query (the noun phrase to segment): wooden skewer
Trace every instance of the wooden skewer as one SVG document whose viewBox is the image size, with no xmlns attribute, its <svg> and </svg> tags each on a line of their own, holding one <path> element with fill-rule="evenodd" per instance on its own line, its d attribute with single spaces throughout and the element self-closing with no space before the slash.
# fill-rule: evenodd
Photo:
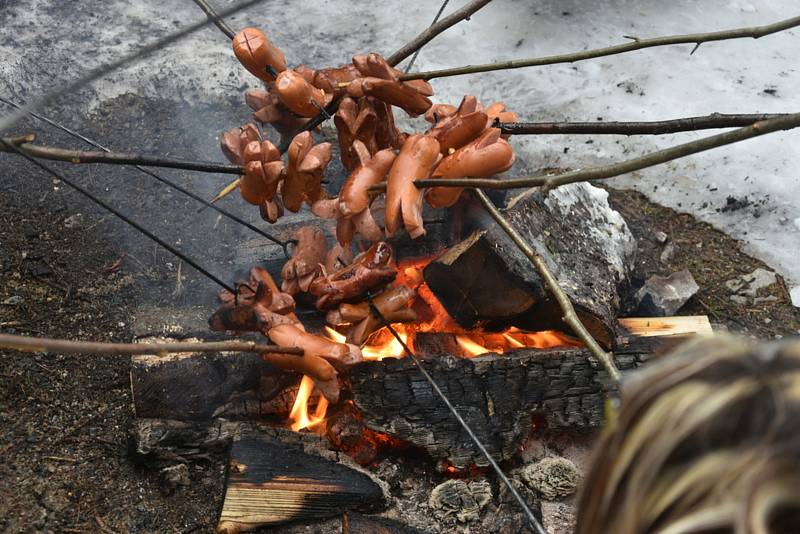
<svg viewBox="0 0 800 534">
<path fill-rule="evenodd" d="M 303 349 L 295 347 L 285 347 L 269 344 L 261 344 L 249 341 L 187 342 L 161 343 L 114 343 L 78 341 L 6 334 L 0 334 L 0 348 L 11 349 L 27 352 L 48 352 L 111 355 L 132 355 L 178 353 L 183 352 L 238 352 L 291 354 L 300 356 L 304 353 Z"/>
</svg>

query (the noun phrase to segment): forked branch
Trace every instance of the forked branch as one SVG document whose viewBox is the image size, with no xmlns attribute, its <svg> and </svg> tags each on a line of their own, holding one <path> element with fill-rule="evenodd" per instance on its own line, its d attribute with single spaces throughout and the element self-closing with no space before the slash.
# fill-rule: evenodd
<svg viewBox="0 0 800 534">
<path fill-rule="evenodd" d="M 426 80 L 437 78 L 501 70 L 575 62 L 653 47 L 680 44 L 696 44 L 695 49 L 702 43 L 725 40 L 747 38 L 755 39 L 795 27 L 800 26 L 800 16 L 763 26 L 741 28 L 712 32 L 668 36 L 645 39 L 641 39 L 637 37 L 628 37 L 631 42 L 606 47 L 565 54 L 526 59 L 504 61 L 486 64 L 474 65 L 424 72 L 409 73 L 401 76 L 401 80 L 421 79 Z"/>
</svg>

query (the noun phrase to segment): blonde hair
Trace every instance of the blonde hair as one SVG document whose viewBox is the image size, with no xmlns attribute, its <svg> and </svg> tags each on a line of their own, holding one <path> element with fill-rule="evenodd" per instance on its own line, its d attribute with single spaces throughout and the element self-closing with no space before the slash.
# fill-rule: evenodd
<svg viewBox="0 0 800 534">
<path fill-rule="evenodd" d="M 694 341 L 680 346 L 675 353 L 649 365 L 623 384 L 619 415 L 612 419 L 599 442 L 579 500 L 576 534 L 800 533 L 800 340 L 751 346 L 745 340 L 724 336 Z"/>
</svg>

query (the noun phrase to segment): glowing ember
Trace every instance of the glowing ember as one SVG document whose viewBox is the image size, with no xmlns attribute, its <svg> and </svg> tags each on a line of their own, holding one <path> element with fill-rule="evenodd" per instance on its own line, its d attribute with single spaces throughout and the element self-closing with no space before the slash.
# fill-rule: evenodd
<svg viewBox="0 0 800 534">
<path fill-rule="evenodd" d="M 324 396 L 320 396 L 318 403 L 313 416 L 309 416 L 308 409 L 308 403 L 314 388 L 313 380 L 308 376 L 304 375 L 301 381 L 299 389 L 293 406 L 289 416 L 291 423 L 290 427 L 293 431 L 297 431 L 308 428 L 312 429 L 324 421 L 328 405 L 328 401 Z"/>
</svg>

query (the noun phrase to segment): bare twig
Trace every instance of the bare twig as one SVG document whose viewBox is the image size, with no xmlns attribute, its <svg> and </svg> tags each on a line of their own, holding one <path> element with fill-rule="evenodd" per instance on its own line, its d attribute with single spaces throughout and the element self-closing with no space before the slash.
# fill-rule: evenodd
<svg viewBox="0 0 800 534">
<path fill-rule="evenodd" d="M 390 65 L 395 66 L 401 61 L 421 48 L 435 37 L 460 21 L 468 19 L 473 14 L 491 2 L 491 0 L 474 0 L 430 27 L 418 35 L 411 41 L 402 47 L 386 59 Z"/>
<path fill-rule="evenodd" d="M 503 123 L 497 122 L 493 125 L 497 127 L 505 134 L 521 135 L 536 134 L 591 134 L 602 135 L 606 134 L 623 135 L 651 134 L 656 135 L 706 129 L 727 128 L 747 126 L 760 121 L 781 117 L 788 114 L 727 114 L 713 113 L 708 115 L 658 121 L 640 122 L 529 122 Z"/>
<path fill-rule="evenodd" d="M 62 148 L 31 144 L 27 142 L 21 144 L 10 138 L 4 138 L 6 142 L 17 145 L 21 151 L 33 157 L 44 159 L 69 162 L 75 164 L 82 164 L 97 163 L 172 168 L 203 172 L 241 175 L 245 172 L 242 166 L 214 162 L 196 161 L 178 158 L 131 153 L 71 150 Z M 14 153 L 16 152 L 0 144 L 0 152 L 7 152 Z"/>
<path fill-rule="evenodd" d="M 502 179 L 483 179 L 475 178 L 453 179 L 433 179 L 417 180 L 413 183 L 419 188 L 432 187 L 453 187 L 491 189 L 514 189 L 541 186 L 548 190 L 565 184 L 613 177 L 660 164 L 711 149 L 782 130 L 792 129 L 800 126 L 800 113 L 781 115 L 777 118 L 758 122 L 753 125 L 650 153 L 640 157 L 613 164 L 566 172 L 558 175 L 543 175 Z M 377 184 L 370 187 L 368 191 L 375 194 L 385 191 L 385 184 Z"/>
<path fill-rule="evenodd" d="M 303 349 L 295 347 L 285 347 L 269 344 L 263 344 L 247 341 L 148 343 L 116 343 L 73 341 L 68 340 L 5 334 L 0 334 L 0 348 L 16 350 L 26 352 L 48 352 L 68 354 L 128 355 L 159 354 L 190 352 L 219 352 L 278 353 L 298 355 L 303 355 Z"/>
<path fill-rule="evenodd" d="M 586 329 L 578 317 L 569 299 L 560 287 L 557 281 L 543 260 L 505 218 L 483 191 L 477 188 L 474 192 L 487 211 L 497 223 L 506 233 L 523 253 L 534 265 L 550 291 L 557 301 L 563 313 L 562 319 L 584 343 L 589 351 L 599 360 L 612 380 L 619 381 L 620 374 L 613 360 L 613 355 L 602 348 Z"/>
<path fill-rule="evenodd" d="M 689 43 L 697 45 L 708 42 L 733 39 L 748 38 L 758 38 L 785 30 L 800 25 L 800 16 L 763 26 L 742 28 L 713 32 L 668 36 L 646 39 L 629 37 L 633 41 L 607 47 L 566 54 L 526 59 L 505 61 L 424 72 L 404 74 L 400 79 L 405 80 L 421 79 L 426 80 L 437 78 L 509 69 L 565 63 L 569 63 L 653 47 Z"/>
<path fill-rule="evenodd" d="M 227 24 L 215 11 L 207 1 L 203 0 L 194 0 L 195 4 L 205 13 L 208 19 L 216 25 L 219 30 L 232 40 L 235 36 L 235 32 Z"/>
<path fill-rule="evenodd" d="M 72 93 L 78 89 L 99 79 L 107 74 L 141 59 L 189 35 L 206 26 L 210 21 L 204 20 L 177 31 L 169 34 L 158 40 L 114 61 L 102 65 L 94 69 L 65 85 L 61 85 L 49 92 L 33 100 L 20 109 L 0 119 L 0 132 L 11 128 L 28 113 L 40 109 L 63 95 Z M 264 0 L 247 0 L 220 13 L 220 17 L 231 15 L 254 5 Z"/>
</svg>

